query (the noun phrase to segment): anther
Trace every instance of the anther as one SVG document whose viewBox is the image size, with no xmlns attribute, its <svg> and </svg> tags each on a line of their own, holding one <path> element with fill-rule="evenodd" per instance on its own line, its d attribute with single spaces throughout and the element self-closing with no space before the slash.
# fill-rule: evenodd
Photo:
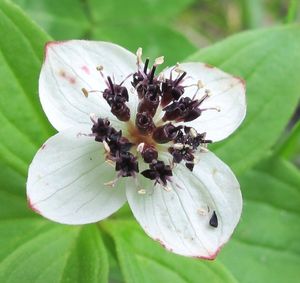
<svg viewBox="0 0 300 283">
<path fill-rule="evenodd" d="M 104 139 L 103 141 L 103 145 L 106 152 L 107 153 L 109 154 L 110 152 L 110 148 L 108 144 Z"/>
<path fill-rule="evenodd" d="M 96 70 L 102 72 L 104 68 L 101 64 L 100 66 L 98 66 L 97 65 Z"/>
<path fill-rule="evenodd" d="M 136 52 L 137 60 L 137 64 L 139 68 L 142 63 L 142 49 L 143 48 L 139 47 Z"/>
<path fill-rule="evenodd" d="M 164 62 L 164 56 L 159 56 L 161 57 L 156 58 L 154 64 L 155 68 L 156 67 L 159 65 L 163 64 Z"/>
<path fill-rule="evenodd" d="M 88 97 L 89 93 L 85 88 L 83 88 L 81 89 L 85 97 Z"/>
<path fill-rule="evenodd" d="M 198 133 L 197 132 L 193 127 L 190 127 L 188 132 L 189 134 L 192 138 L 196 138 Z"/>
</svg>

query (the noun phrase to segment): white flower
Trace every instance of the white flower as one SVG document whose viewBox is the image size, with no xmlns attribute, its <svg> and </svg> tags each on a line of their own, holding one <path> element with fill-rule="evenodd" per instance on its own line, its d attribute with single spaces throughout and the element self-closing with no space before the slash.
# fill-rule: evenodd
<svg viewBox="0 0 300 283">
<path fill-rule="evenodd" d="M 49 42 L 46 47 L 46 57 L 40 74 L 39 93 L 42 106 L 51 124 L 58 130 L 57 134 L 47 140 L 35 156 L 30 166 L 27 184 L 27 195 L 31 207 L 45 217 L 57 222 L 69 224 L 85 224 L 99 221 L 109 216 L 128 201 L 134 215 L 147 234 L 172 252 L 186 256 L 213 259 L 223 245 L 230 237 L 241 216 L 242 202 L 239 184 L 229 167 L 206 149 L 208 143 L 224 139 L 238 127 L 244 118 L 246 110 L 244 82 L 214 67 L 200 63 L 183 63 L 167 69 L 157 76 L 156 67 L 163 63 L 163 57 L 157 58 L 151 67 L 148 59 L 142 63 L 142 50 L 138 49 L 137 56 L 112 43 L 74 40 L 65 42 Z"/>
</svg>

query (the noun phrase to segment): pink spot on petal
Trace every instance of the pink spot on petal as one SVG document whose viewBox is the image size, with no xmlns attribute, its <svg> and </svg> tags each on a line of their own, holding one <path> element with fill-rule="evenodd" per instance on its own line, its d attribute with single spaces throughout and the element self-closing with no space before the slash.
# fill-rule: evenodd
<svg viewBox="0 0 300 283">
<path fill-rule="evenodd" d="M 59 72 L 59 76 L 60 76 L 66 80 L 71 84 L 75 84 L 76 82 L 76 78 L 68 74 L 63 70 L 60 70 Z"/>
<path fill-rule="evenodd" d="M 80 68 L 88 75 L 90 75 L 90 72 L 89 68 L 85 65 Z"/>
<path fill-rule="evenodd" d="M 35 212 L 39 214 L 41 214 L 41 212 L 35 207 L 34 206 L 29 198 L 27 198 L 27 203 L 29 208 Z"/>
</svg>

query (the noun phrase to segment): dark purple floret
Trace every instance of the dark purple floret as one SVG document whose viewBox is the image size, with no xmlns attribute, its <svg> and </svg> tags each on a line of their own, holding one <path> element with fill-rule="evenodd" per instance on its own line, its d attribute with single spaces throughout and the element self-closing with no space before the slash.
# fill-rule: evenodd
<svg viewBox="0 0 300 283">
<path fill-rule="evenodd" d="M 122 152 L 117 159 L 115 167 L 116 171 L 120 171 L 121 176 L 124 177 L 134 176 L 135 174 L 139 172 L 138 164 L 137 159 L 134 155 L 129 152 Z"/>
<path fill-rule="evenodd" d="M 95 140 L 101 142 L 111 135 L 117 132 L 116 131 L 112 126 L 111 128 L 110 123 L 108 119 L 104 119 L 98 118 L 97 122 L 93 124 L 92 128 L 92 132 L 95 136 Z"/>
<path fill-rule="evenodd" d="M 156 142 L 161 144 L 169 142 L 174 140 L 182 127 L 182 126 L 175 127 L 175 126 L 170 123 L 167 124 L 162 126 L 155 129 L 155 130 L 153 133 L 153 138 Z"/>
<path fill-rule="evenodd" d="M 158 161 L 154 163 L 151 163 L 149 166 L 150 169 L 144 170 L 144 171 L 140 173 L 145 177 L 152 180 L 156 180 L 156 182 L 162 183 L 165 187 L 167 183 L 167 181 L 172 175 L 172 171 L 169 165 L 165 165 L 163 161 Z"/>
<path fill-rule="evenodd" d="M 155 159 L 156 161 L 158 157 L 158 153 L 156 149 L 152 146 L 148 145 L 144 145 L 143 149 L 141 153 L 142 156 L 144 160 L 144 162 L 148 163 L 152 163 Z"/>
<path fill-rule="evenodd" d="M 197 118 L 201 115 L 201 111 L 198 107 L 201 103 L 197 100 L 193 100 L 188 97 L 183 97 L 185 98 L 182 98 L 178 101 L 174 101 L 174 102 L 163 109 L 165 112 L 163 119 L 165 121 L 171 121 L 175 120 L 177 122 L 188 122 L 193 120 Z"/>
<path fill-rule="evenodd" d="M 120 129 L 120 131 L 110 135 L 106 140 L 107 143 L 110 149 L 110 154 L 115 157 L 116 156 L 121 153 L 128 151 L 129 151 L 132 146 L 132 142 L 131 144 L 128 139 L 122 136 L 122 132 Z"/>
<path fill-rule="evenodd" d="M 180 83 L 186 75 L 186 72 L 183 72 L 179 78 L 174 80 L 170 79 L 166 79 L 163 83 L 162 81 L 162 96 L 161 103 L 162 107 L 166 106 L 167 105 L 172 101 L 174 100 L 178 100 L 183 94 L 184 92 L 184 88 Z"/>
<path fill-rule="evenodd" d="M 152 93 L 146 93 L 146 94 L 142 100 L 140 102 L 138 106 L 138 113 L 147 112 L 152 116 L 150 117 L 154 117 L 155 114 L 158 106 L 159 104 L 159 97 L 151 94 Z"/>
<path fill-rule="evenodd" d="M 126 106 L 126 102 L 128 102 L 129 98 L 127 89 L 121 85 L 114 84 L 109 76 L 107 79 L 109 87 L 103 91 L 103 97 L 111 108 L 111 112 L 121 121 L 128 121 L 130 118 L 130 109 Z"/>
<path fill-rule="evenodd" d="M 152 117 L 149 113 L 150 112 L 143 112 L 141 113 L 137 113 L 135 124 L 141 134 L 145 135 L 150 134 L 152 133 L 155 127 Z"/>
<path fill-rule="evenodd" d="M 111 108 L 111 112 L 121 121 L 127 122 L 130 118 L 130 110 L 126 105 L 125 103 L 114 103 Z"/>
</svg>

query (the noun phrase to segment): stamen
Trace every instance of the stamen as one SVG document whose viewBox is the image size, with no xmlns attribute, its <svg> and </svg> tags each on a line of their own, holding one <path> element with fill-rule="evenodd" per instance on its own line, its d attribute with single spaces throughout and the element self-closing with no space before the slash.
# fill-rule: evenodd
<svg viewBox="0 0 300 283">
<path fill-rule="evenodd" d="M 111 188 L 115 187 L 116 184 L 120 178 L 120 176 L 117 177 L 117 178 L 111 181 L 105 182 L 104 185 L 108 187 L 112 187 Z"/>
<path fill-rule="evenodd" d="M 202 146 L 200 146 L 200 151 L 206 153 L 210 151 L 206 148 L 207 147 Z"/>
<path fill-rule="evenodd" d="M 208 107 L 210 108 L 205 108 L 201 109 L 201 111 L 214 110 L 218 112 L 222 111 L 221 110 L 220 107 Z"/>
<path fill-rule="evenodd" d="M 184 145 L 180 143 L 177 143 L 173 145 L 174 149 L 178 149 L 179 150 L 183 149 Z"/>
<path fill-rule="evenodd" d="M 103 142 L 104 148 L 107 154 L 109 154 L 111 151 L 109 146 L 107 142 L 104 140 Z"/>
<path fill-rule="evenodd" d="M 151 70 L 151 72 L 149 78 L 149 84 L 152 84 L 154 76 L 156 70 L 156 66 L 154 64 Z"/>
<path fill-rule="evenodd" d="M 134 74 L 130 73 L 131 74 L 127 75 L 119 85 L 120 86 L 122 86 L 123 83 Z"/>
<path fill-rule="evenodd" d="M 94 123 L 92 124 L 96 124 L 98 119 L 98 118 L 95 113 L 90 113 L 90 120 Z"/>
<path fill-rule="evenodd" d="M 184 72 L 183 72 L 180 77 L 176 79 L 175 86 L 176 86 L 181 82 L 179 81 L 183 81 L 182 80 L 186 75 L 188 73 Z"/>
<path fill-rule="evenodd" d="M 91 90 L 89 91 L 84 88 L 81 89 L 81 90 L 86 98 L 87 96 L 88 98 L 89 93 L 104 93 L 101 91 L 95 90 Z"/>
<path fill-rule="evenodd" d="M 144 65 L 144 69 L 143 70 L 145 75 L 147 75 L 147 71 L 149 62 L 149 58 L 147 58 Z"/>
<path fill-rule="evenodd" d="M 110 85 L 104 75 L 103 71 L 104 67 L 102 65 L 98 66 L 96 68 L 97 72 L 98 70 L 105 83 L 108 88 L 110 88 Z"/>
<path fill-rule="evenodd" d="M 114 85 L 109 75 L 107 78 L 107 79 L 111 90 L 113 95 L 115 95 L 114 89 Z"/>
<path fill-rule="evenodd" d="M 144 149 L 145 143 L 140 143 L 139 145 L 138 143 L 137 150 L 138 152 L 142 153 L 143 149 Z"/>
<path fill-rule="evenodd" d="M 190 127 L 189 131 L 189 135 L 194 138 L 196 138 L 198 133 L 197 132 L 194 128 Z"/>
<path fill-rule="evenodd" d="M 199 105 L 203 103 L 204 99 L 205 100 L 212 95 L 211 91 L 207 89 L 206 88 L 204 96 L 197 101 L 199 101 Z"/>
</svg>

